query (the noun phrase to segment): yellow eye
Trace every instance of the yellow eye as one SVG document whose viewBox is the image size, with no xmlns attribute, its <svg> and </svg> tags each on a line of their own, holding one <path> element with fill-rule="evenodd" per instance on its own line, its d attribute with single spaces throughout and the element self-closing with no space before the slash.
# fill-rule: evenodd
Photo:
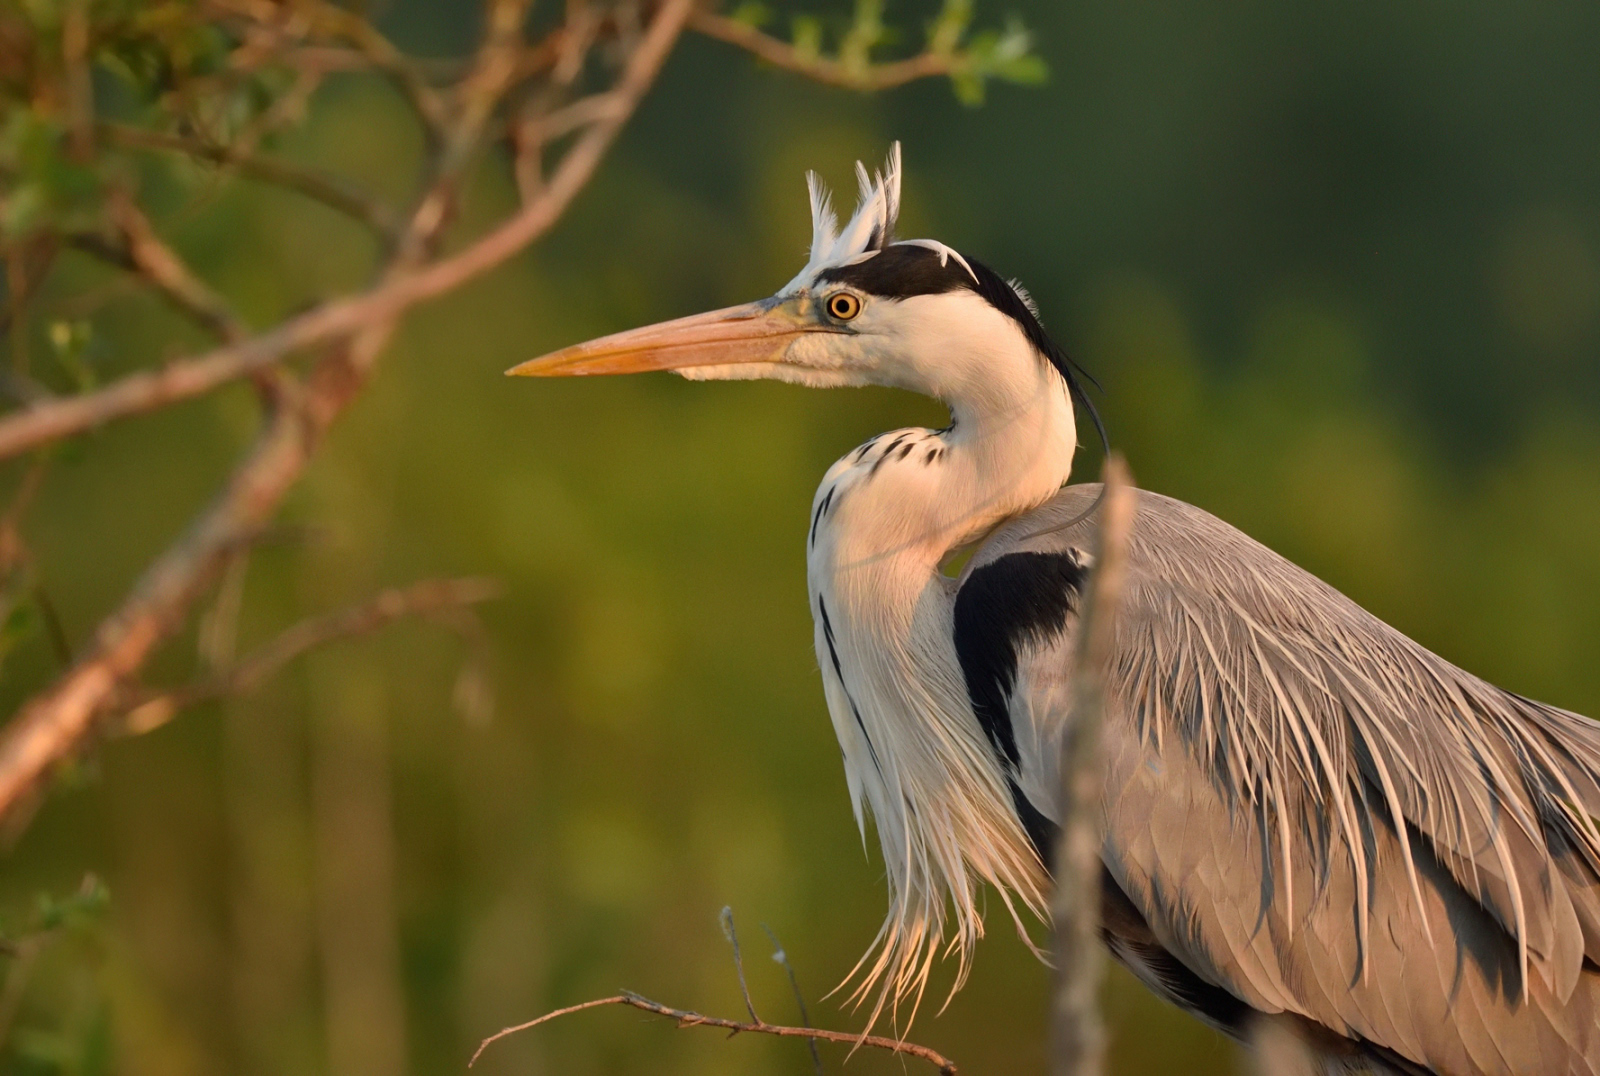
<svg viewBox="0 0 1600 1076">
<path fill-rule="evenodd" d="M 860 313 L 862 306 L 861 300 L 854 294 L 841 291 L 829 297 L 826 301 L 826 309 L 833 318 L 840 321 L 847 321 L 853 319 Z"/>
</svg>

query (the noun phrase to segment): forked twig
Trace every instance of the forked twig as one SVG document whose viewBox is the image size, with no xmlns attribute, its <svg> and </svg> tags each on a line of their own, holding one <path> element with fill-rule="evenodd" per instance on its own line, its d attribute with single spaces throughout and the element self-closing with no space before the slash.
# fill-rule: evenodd
<svg viewBox="0 0 1600 1076">
<path fill-rule="evenodd" d="M 750 1019 L 743 1021 L 708 1016 L 689 1010 L 676 1009 L 629 991 L 556 1010 L 524 1023 L 505 1028 L 484 1039 L 469 1060 L 468 1067 L 472 1067 L 488 1046 L 498 1040 L 567 1015 L 609 1005 L 622 1005 L 674 1019 L 678 1028 L 703 1026 L 727 1030 L 730 1038 L 741 1032 L 808 1039 L 817 1076 L 822 1076 L 823 1068 L 815 1043 L 819 1040 L 850 1045 L 852 1050 L 866 1046 L 915 1057 L 933 1065 L 941 1076 L 957 1076 L 958 1070 L 954 1062 L 928 1047 L 898 1039 L 862 1033 L 839 1032 L 811 1027 L 791 964 L 770 928 L 763 927 L 775 946 L 774 960 L 787 969 L 806 1027 L 770 1024 L 757 1015 L 747 985 L 731 907 L 724 907 L 719 917 L 724 934 L 732 948 L 741 991 Z"/>
<path fill-rule="evenodd" d="M 959 1076 L 954 1062 L 928 1047 L 887 1037 L 756 1022 L 739 1021 L 707 1016 L 696 1012 L 673 1008 L 631 992 L 624 992 L 613 996 L 593 1000 L 553 1011 L 528 1022 L 503 1029 L 483 1040 L 469 1062 L 470 1068 L 489 1045 L 501 1039 L 561 1017 L 590 1009 L 613 1005 L 621 1005 L 673 1019 L 679 1028 L 703 1026 L 727 1030 L 735 1034 L 750 1033 L 828 1041 L 853 1046 L 865 1046 L 914 1057 L 927 1062 L 936 1068 L 940 1076 Z"/>
</svg>

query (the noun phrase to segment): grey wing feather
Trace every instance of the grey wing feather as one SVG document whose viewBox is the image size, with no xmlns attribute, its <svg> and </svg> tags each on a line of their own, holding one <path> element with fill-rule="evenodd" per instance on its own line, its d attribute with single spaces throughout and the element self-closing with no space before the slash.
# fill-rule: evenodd
<svg viewBox="0 0 1600 1076">
<path fill-rule="evenodd" d="M 1600 724 L 1501 690 L 1445 662 L 1268 549 L 1193 506 L 1141 491 L 1113 665 L 1109 669 L 1105 864 L 1160 942 L 1193 973 L 1265 1013 L 1294 1013 L 1350 1041 L 1371 1043 L 1443 1073 L 1600 1073 Z M 1023 752 L 1020 785 L 1034 806 L 1054 818 L 1055 752 L 1068 709 L 1072 630 L 1021 655 L 1009 711 Z M 1065 527 L 1092 502 L 1097 486 L 1076 486 L 995 534 L 973 560 L 974 569 L 1013 552 L 1092 549 L 1093 518 Z"/>
</svg>

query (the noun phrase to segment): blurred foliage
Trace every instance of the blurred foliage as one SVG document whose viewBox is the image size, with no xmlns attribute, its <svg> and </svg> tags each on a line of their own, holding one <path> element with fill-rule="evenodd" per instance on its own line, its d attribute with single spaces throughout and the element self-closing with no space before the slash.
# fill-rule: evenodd
<svg viewBox="0 0 1600 1076">
<path fill-rule="evenodd" d="M 905 234 L 935 235 L 1025 281 L 1053 331 L 1104 385 L 1109 431 L 1143 485 L 1202 505 L 1295 559 L 1445 656 L 1510 688 L 1587 713 L 1600 713 L 1600 26 L 1595 5 L 1566 0 L 1516 7 L 1205 5 L 1016 3 L 1053 78 L 1040 90 L 994 86 L 984 110 L 962 109 L 937 85 L 871 98 L 804 85 L 705 41 L 688 39 L 596 180 L 548 243 L 407 324 L 385 373 L 337 431 L 285 516 L 316 539 L 261 549 L 242 584 L 241 649 L 306 614 L 424 574 L 495 574 L 509 594 L 486 614 L 497 655 L 495 719 L 472 725 L 451 712 L 460 655 L 423 626 L 330 648 L 255 697 L 198 710 L 147 736 L 108 744 L 7 852 L 0 908 L 71 889 L 87 867 L 116 892 L 94 959 L 63 945 L 38 963 L 18 1027 L 47 1029 L 3 1062 L 25 1072 L 327 1072 L 329 1037 L 392 1027 L 373 999 L 398 998 L 405 1033 L 391 1048 L 411 1072 L 457 1071 L 482 1035 L 554 1007 L 627 987 L 709 1013 L 742 1010 L 716 917 L 724 905 L 779 932 L 819 1023 L 850 1028 L 858 1018 L 821 1000 L 873 937 L 884 908 L 880 872 L 855 833 L 814 666 L 803 576 L 804 517 L 817 479 L 835 457 L 881 428 L 944 420 L 933 405 L 887 392 L 813 393 L 775 384 L 507 383 L 499 373 L 517 361 L 595 334 L 766 294 L 794 273 L 809 236 L 801 173 L 814 166 L 847 191 L 850 163 L 906 141 Z M 241 386 L 173 412 L 103 429 L 54 461 L 23 529 L 69 639 L 78 640 L 202 503 L 254 427 L 251 394 Z M 162 196 L 161 231 L 257 324 L 362 278 L 364 237 L 321 205 L 140 158 L 132 174 Z M 102 378 L 188 349 L 194 329 L 70 249 L 40 291 L 36 375 L 61 392 L 78 387 L 73 361 Z M 616 1013 L 595 1013 L 499 1044 L 485 1072 L 805 1073 L 801 1044 L 696 1038 Z M 998 916 L 966 990 L 913 1033 L 975 1073 L 1042 1071 L 1047 976 Z M 332 78 L 273 150 L 388 191 L 417 159 L 416 134 L 391 89 L 367 78 Z M 1116 1074 L 1233 1072 L 1232 1047 L 1117 974 L 1107 988 Z M 0 127 L 7 192 L 47 176 L 23 221 L 75 221 L 100 173 L 71 177 L 70 120 L 32 105 Z M 474 31 L 467 5 L 395 0 L 383 25 L 400 44 L 446 63 Z M 193 109 L 181 88 L 217 74 L 201 38 L 185 63 L 163 66 L 126 49 L 128 108 Z M 10 632 L 0 696 L 8 712 L 60 666 L 32 600 L 28 634 Z M 797 31 L 794 15 L 822 11 L 818 48 L 838 48 L 866 7 L 772 4 L 768 25 Z M 487 168 L 469 192 L 462 230 L 499 218 L 515 198 L 500 168 Z M 333 945 L 346 906 L 392 929 L 396 959 Z M 14 56 L 15 24 L 54 34 L 61 5 L 0 6 L 0 58 Z M 751 986 L 764 1015 L 793 1017 L 783 968 L 751 960 Z M 211 133 L 238 129 L 261 103 L 241 84 L 235 104 L 191 117 Z M 179 677 L 194 663 L 188 642 L 164 656 L 152 677 Z M 895 26 L 954 9 L 889 6 Z M 27 479 L 22 460 L 3 465 L 6 499 Z M 861 1054 L 852 1071 L 901 1071 L 895 1061 Z M 152 19 L 167 5 L 93 5 Z"/>
<path fill-rule="evenodd" d="M 97 1076 L 114 1072 L 107 1006 L 96 990 L 95 973 L 103 958 L 103 923 L 109 903 L 108 890 L 92 873 L 67 895 L 37 894 L 30 912 L 15 926 L 0 918 L 0 965 L 4 970 L 0 993 L 0 1053 L 8 1072 Z M 43 964 L 53 995 L 41 1003 L 28 986 Z"/>
</svg>

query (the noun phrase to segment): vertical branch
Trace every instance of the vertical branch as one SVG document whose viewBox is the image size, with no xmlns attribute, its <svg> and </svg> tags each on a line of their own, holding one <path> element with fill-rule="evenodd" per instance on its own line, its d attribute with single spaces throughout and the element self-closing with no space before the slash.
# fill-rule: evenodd
<svg viewBox="0 0 1600 1076">
<path fill-rule="evenodd" d="M 1116 453 L 1105 462 L 1105 488 L 1093 574 L 1083 601 L 1079 623 L 1072 712 L 1062 747 L 1062 829 L 1055 859 L 1056 888 L 1053 905 L 1057 978 L 1053 1009 L 1052 1076 L 1101 1076 L 1105 1035 L 1097 1004 L 1104 963 L 1098 939 L 1102 865 L 1100 854 L 1102 775 L 1101 743 L 1104 703 L 1104 671 L 1112 655 L 1116 617 L 1125 576 L 1128 540 L 1136 508 L 1136 495 L 1124 460 Z"/>
</svg>

